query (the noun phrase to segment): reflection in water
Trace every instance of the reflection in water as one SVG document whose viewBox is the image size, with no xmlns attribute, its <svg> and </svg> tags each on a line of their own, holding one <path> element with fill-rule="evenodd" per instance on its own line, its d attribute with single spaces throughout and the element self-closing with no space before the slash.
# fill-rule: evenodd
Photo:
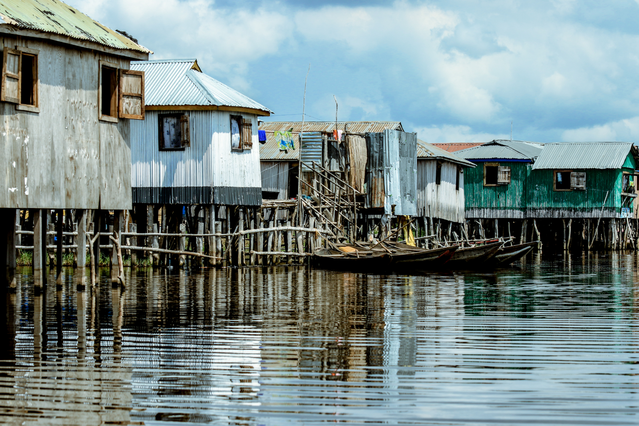
<svg viewBox="0 0 639 426">
<path fill-rule="evenodd" d="M 488 273 L 405 276 L 383 276 L 314 270 L 302 267 L 227 269 L 191 273 L 182 270 L 172 274 L 148 270 L 127 271 L 127 289 L 112 288 L 106 273 L 98 291 L 76 291 L 80 277 L 70 275 L 61 288 L 49 286 L 37 294 L 28 270 L 20 277 L 17 293 L 2 295 L 0 315 L 7 320 L 0 330 L 0 424 L 156 424 L 168 422 L 241 425 L 317 424 L 327 422 L 394 424 L 558 424 L 636 424 L 639 416 L 636 377 L 638 373 L 637 322 L 639 318 L 638 260 L 634 256 L 589 254 L 582 257 L 530 258 L 523 268 Z"/>
</svg>

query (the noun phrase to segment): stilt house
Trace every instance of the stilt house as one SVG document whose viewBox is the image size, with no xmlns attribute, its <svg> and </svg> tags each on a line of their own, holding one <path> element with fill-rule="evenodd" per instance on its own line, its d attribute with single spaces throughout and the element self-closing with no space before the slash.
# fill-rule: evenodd
<svg viewBox="0 0 639 426">
<path fill-rule="evenodd" d="M 3 117 L 3 127 L 0 136 L 3 148 L 0 152 L 4 185 L 0 195 L 1 223 L 4 242 L 0 256 L 2 264 L 15 265 L 15 245 L 14 230 L 16 209 L 28 209 L 36 223 L 34 269 L 42 269 L 43 220 L 40 212 L 46 209 L 78 209 L 81 217 L 84 210 L 122 210 L 131 208 L 131 168 L 130 129 L 131 121 L 144 118 L 144 73 L 129 70 L 131 60 L 147 60 L 150 51 L 125 34 L 111 30 L 77 10 L 57 0 L 1 0 L 0 5 L 0 41 L 3 50 L 2 85 L 0 96 L 0 110 Z M 84 240 L 82 240 L 78 262 L 84 265 Z"/>
<path fill-rule="evenodd" d="M 476 164 L 476 168 L 467 170 L 464 179 L 466 206 L 466 216 L 467 220 L 482 219 L 521 219 L 526 217 L 527 201 L 526 195 L 528 179 L 535 161 L 542 151 L 544 145 L 531 142 L 503 140 L 495 140 L 485 144 L 456 152 L 457 156 Z"/>
<path fill-rule="evenodd" d="M 146 117 L 131 128 L 132 167 L 131 184 L 138 230 L 146 227 L 149 232 L 158 218 L 157 209 L 163 207 L 161 218 L 168 210 L 172 217 L 176 215 L 176 227 L 181 221 L 182 212 L 191 213 L 183 206 L 194 206 L 194 211 L 202 214 L 207 211 L 206 230 L 213 231 L 217 207 L 223 206 L 224 216 L 228 207 L 259 207 L 262 202 L 262 188 L 258 142 L 258 117 L 271 115 L 269 109 L 202 72 L 196 60 L 162 60 L 134 62 L 131 68 L 145 73 L 146 91 L 145 95 Z M 159 223 L 165 230 L 171 217 Z M 198 229 L 191 229 L 192 234 Z M 205 218 L 200 218 L 202 224 Z"/>
<path fill-rule="evenodd" d="M 465 182 L 466 198 L 466 216 L 469 221 L 475 220 L 480 227 L 492 227 L 495 235 L 514 235 L 521 230 L 521 239 L 525 241 L 528 230 L 527 221 L 532 219 L 536 236 L 568 248 L 572 239 L 590 247 L 595 240 L 603 242 L 607 248 L 615 247 L 621 240 L 620 234 L 631 232 L 629 218 L 634 217 L 634 206 L 636 198 L 636 170 L 638 153 L 637 148 L 630 142 L 586 142 L 578 143 L 566 142 L 541 145 L 528 142 L 495 141 L 457 153 L 461 156 L 483 166 L 467 173 Z M 544 226 L 536 226 L 540 220 Z"/>
<path fill-rule="evenodd" d="M 465 222 L 464 172 L 468 169 L 475 168 L 475 164 L 431 144 L 418 140 L 417 145 L 417 216 L 431 220 L 441 220 L 457 224 L 461 224 Z"/>
</svg>

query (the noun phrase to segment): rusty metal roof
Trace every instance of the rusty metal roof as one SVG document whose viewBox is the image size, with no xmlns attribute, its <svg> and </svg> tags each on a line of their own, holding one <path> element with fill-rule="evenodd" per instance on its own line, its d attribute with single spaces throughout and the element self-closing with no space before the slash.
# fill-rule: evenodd
<svg viewBox="0 0 639 426">
<path fill-rule="evenodd" d="M 475 142 L 471 143 L 463 142 L 454 142 L 450 143 L 438 143 L 430 144 L 449 152 L 454 152 L 482 145 L 485 142 Z"/>
<path fill-rule="evenodd" d="M 343 130 L 347 125 L 347 132 L 352 133 L 381 132 L 387 129 L 404 131 L 401 122 L 395 121 L 337 121 L 337 130 Z M 294 133 L 298 133 L 301 131 L 302 121 L 290 121 L 286 122 L 274 121 L 260 123 L 260 130 L 264 130 L 267 132 L 286 131 L 292 128 Z M 335 130 L 336 121 L 304 121 L 304 132 L 318 132 L 329 133 Z"/>
<path fill-rule="evenodd" d="M 271 111 L 259 103 L 203 73 L 194 58 L 183 60 L 159 60 L 131 62 L 131 70 L 145 71 L 145 105 L 150 106 L 224 106 L 253 109 L 263 111 L 265 115 L 269 115 Z"/>
<path fill-rule="evenodd" d="M 534 165 L 532 170 L 547 169 L 560 169 L 564 168 L 573 169 L 617 169 L 621 168 L 634 145 L 630 142 L 562 142 L 546 144 Z"/>
<path fill-rule="evenodd" d="M 462 165 L 468 167 L 477 167 L 474 163 L 470 162 L 432 144 L 430 144 L 421 140 L 417 139 L 417 159 L 439 159 L 448 161 Z"/>
<path fill-rule="evenodd" d="M 101 24 L 74 8 L 58 0 L 0 0 L 0 24 L 14 26 L 20 29 L 34 30 L 61 35 L 75 39 L 94 42 L 117 49 L 130 50 L 145 53 L 152 53 L 150 50 L 138 44 L 129 38 Z"/>
<path fill-rule="evenodd" d="M 260 143 L 260 161 L 298 161 L 300 153 L 299 146 L 300 148 L 300 142 L 299 133 L 292 134 L 296 150 L 280 150 L 280 143 L 279 138 L 276 138 L 274 132 L 266 132 L 267 139 L 264 144 Z M 260 130 L 262 130 L 262 126 L 260 124 Z"/>
</svg>

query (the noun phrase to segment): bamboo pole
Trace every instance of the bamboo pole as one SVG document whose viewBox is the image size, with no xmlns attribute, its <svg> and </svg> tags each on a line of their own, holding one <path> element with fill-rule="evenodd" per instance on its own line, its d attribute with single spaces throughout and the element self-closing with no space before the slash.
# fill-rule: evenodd
<svg viewBox="0 0 639 426">
<path fill-rule="evenodd" d="M 130 246 L 121 246 L 121 248 L 127 250 L 148 251 L 158 253 L 163 253 L 179 255 L 183 256 L 187 256 L 200 257 L 210 259 L 217 259 L 219 260 L 224 258 L 210 256 L 202 253 L 190 252 L 188 251 L 174 250 L 155 248 L 142 247 Z"/>
</svg>

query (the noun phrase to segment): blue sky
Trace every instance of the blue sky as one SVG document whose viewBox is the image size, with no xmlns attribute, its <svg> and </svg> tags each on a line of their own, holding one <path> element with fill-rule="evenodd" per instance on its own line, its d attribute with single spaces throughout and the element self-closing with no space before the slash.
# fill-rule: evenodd
<svg viewBox="0 0 639 426">
<path fill-rule="evenodd" d="M 110 27 L 127 31 L 155 53 L 151 59 L 197 58 L 204 72 L 255 99 L 275 112 L 269 120 L 301 120 L 305 76 L 310 63 L 306 101 L 307 120 L 335 120 L 335 97 L 339 101 L 339 120 L 400 120 L 407 131 L 417 132 L 419 138 L 429 142 L 486 141 L 496 138 L 509 138 L 512 121 L 514 138 L 541 142 L 562 141 L 619 140 L 639 143 L 639 0 L 579 0 L 387 1 L 135 0 L 75 0 L 68 3 Z"/>
</svg>

